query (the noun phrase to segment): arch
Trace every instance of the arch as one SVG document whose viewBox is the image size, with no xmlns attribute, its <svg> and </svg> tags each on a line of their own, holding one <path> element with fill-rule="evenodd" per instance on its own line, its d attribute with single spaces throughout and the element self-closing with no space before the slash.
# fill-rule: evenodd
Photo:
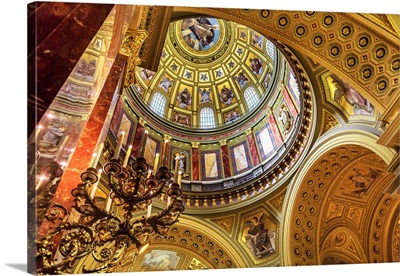
<svg viewBox="0 0 400 276">
<path fill-rule="evenodd" d="M 284 217 L 285 217 L 283 225 L 289 225 L 292 219 L 293 211 L 296 207 L 294 198 L 296 198 L 309 172 L 317 160 L 323 155 L 333 148 L 343 145 L 357 145 L 369 149 L 376 154 L 388 165 L 395 155 L 394 151 L 381 145 L 377 144 L 378 137 L 375 135 L 365 131 L 357 130 L 342 130 L 332 134 L 328 137 L 323 137 L 315 143 L 308 156 L 298 170 L 298 174 L 294 177 L 289 185 L 288 191 L 284 201 L 284 206 L 282 212 Z M 283 242 L 281 250 L 289 252 L 291 246 L 290 242 L 291 238 L 291 229 L 287 227 L 281 229 Z M 286 254 L 283 261 L 284 265 L 293 265 L 292 263 L 290 254 Z"/>
<path fill-rule="evenodd" d="M 200 111 L 200 128 L 206 129 L 207 128 L 213 128 L 216 126 L 214 112 L 212 108 L 207 106 L 208 107 L 203 107 Z"/>
<path fill-rule="evenodd" d="M 150 109 L 156 113 L 158 115 L 162 117 L 164 116 L 164 114 L 166 103 L 166 98 L 163 94 L 159 92 L 155 92 L 153 96 L 152 100 L 150 104 Z"/>
<path fill-rule="evenodd" d="M 318 264 L 323 264 L 326 259 L 330 257 L 332 258 L 336 258 L 342 261 L 347 264 L 352 264 L 367 263 L 367 258 L 361 245 L 356 235 L 353 231 L 346 227 L 339 227 L 331 230 L 331 231 L 321 243 L 321 250 L 319 256 Z"/>
</svg>

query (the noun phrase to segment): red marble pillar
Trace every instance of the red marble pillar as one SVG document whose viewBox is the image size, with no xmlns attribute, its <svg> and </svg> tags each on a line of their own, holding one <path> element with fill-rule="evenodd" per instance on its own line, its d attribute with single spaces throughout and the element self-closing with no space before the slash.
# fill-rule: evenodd
<svg viewBox="0 0 400 276">
<path fill-rule="evenodd" d="M 137 125 L 136 131 L 133 142 L 132 143 L 132 149 L 131 153 L 133 157 L 138 158 L 140 149 L 140 146 L 142 139 L 145 130 L 143 125 L 139 123 Z"/>
<path fill-rule="evenodd" d="M 255 142 L 254 137 L 252 132 L 250 132 L 247 136 L 247 138 L 249 145 L 250 154 L 252 158 L 253 164 L 253 166 L 257 166 L 260 162 L 259 158 L 258 153 Z"/>
<path fill-rule="evenodd" d="M 221 148 L 222 159 L 223 163 L 223 167 L 224 177 L 227 178 L 232 176 L 231 171 L 229 157 L 229 153 L 228 148 L 226 144 L 227 143 L 223 144 L 222 144 L 220 148 Z"/>
<path fill-rule="evenodd" d="M 119 54 L 114 62 L 109 75 L 106 81 L 95 105 L 83 130 L 68 167 L 65 170 L 61 179 L 60 183 L 54 196 L 53 201 L 61 204 L 69 210 L 70 210 L 73 204 L 73 197 L 71 194 L 71 190 L 81 183 L 80 176 L 83 171 L 88 167 L 93 153 L 96 149 L 98 138 L 102 133 L 104 124 L 107 120 L 107 115 L 115 93 L 118 93 L 120 81 L 127 61 L 127 57 Z M 42 237 L 48 230 L 51 225 L 46 219 L 38 230 L 38 238 Z"/>
<path fill-rule="evenodd" d="M 36 2 L 28 5 L 28 130 L 27 134 L 28 138 L 59 91 L 94 36 L 100 28 L 115 4 L 66 3 L 42 3 Z"/>
<path fill-rule="evenodd" d="M 277 124 L 275 118 L 273 114 L 270 114 L 268 119 L 269 119 L 270 124 L 272 131 L 274 135 L 274 137 L 278 147 L 283 144 L 283 140 L 284 138 L 278 129 Z"/>
<path fill-rule="evenodd" d="M 192 180 L 195 181 L 199 181 L 199 175 L 200 171 L 199 164 L 199 149 L 192 146 Z"/>
</svg>

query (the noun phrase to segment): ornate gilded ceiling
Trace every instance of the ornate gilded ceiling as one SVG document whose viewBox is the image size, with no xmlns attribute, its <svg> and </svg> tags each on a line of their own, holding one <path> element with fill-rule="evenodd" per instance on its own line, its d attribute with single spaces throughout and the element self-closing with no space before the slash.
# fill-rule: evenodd
<svg viewBox="0 0 400 276">
<path fill-rule="evenodd" d="M 233 135 L 232 125 L 241 124 L 252 117 L 251 111 L 256 111 L 258 106 L 266 104 L 282 78 L 282 69 L 285 65 L 274 44 L 263 36 L 246 27 L 229 21 L 208 17 L 180 19 L 170 25 L 157 73 L 143 68 L 138 68 L 136 74 L 137 83 L 134 87 L 136 91 L 152 111 L 164 119 L 164 123 L 169 123 L 174 130 L 184 127 L 186 133 L 188 128 L 193 128 L 199 133 L 205 132 L 208 136 L 210 130 L 220 129 L 230 123 L 229 132 L 225 138 Z M 159 101 L 166 102 L 159 110 L 153 110 Z M 190 140 L 196 139 L 197 135 Z"/>
</svg>

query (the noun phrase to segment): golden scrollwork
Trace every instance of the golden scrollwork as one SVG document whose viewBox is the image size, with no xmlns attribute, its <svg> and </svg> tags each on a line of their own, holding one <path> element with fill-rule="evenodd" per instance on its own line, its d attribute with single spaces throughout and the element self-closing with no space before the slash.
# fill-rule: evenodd
<svg viewBox="0 0 400 276">
<path fill-rule="evenodd" d="M 148 34 L 145 30 L 127 30 L 124 37 L 120 53 L 129 57 L 128 60 L 125 77 L 124 84 L 125 87 L 131 86 L 135 80 L 135 70 L 136 66 L 140 65 L 141 61 L 139 57 L 139 52 L 142 45 L 145 39 L 147 38 Z"/>
</svg>

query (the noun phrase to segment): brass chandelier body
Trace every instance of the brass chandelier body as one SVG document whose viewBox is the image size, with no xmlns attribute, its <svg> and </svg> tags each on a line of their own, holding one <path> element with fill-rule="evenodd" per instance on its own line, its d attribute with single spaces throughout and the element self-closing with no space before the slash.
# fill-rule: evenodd
<svg viewBox="0 0 400 276">
<path fill-rule="evenodd" d="M 46 236 L 37 242 L 37 275 L 62 274 L 75 266 L 77 261 L 91 254 L 99 266 L 94 269 L 87 269 L 83 267 L 83 273 L 104 272 L 109 272 L 120 263 L 131 245 L 134 245 L 139 253 L 143 252 L 149 244 L 148 240 L 150 235 L 154 234 L 165 237 L 171 225 L 177 222 L 180 215 L 185 210 L 183 202 L 179 199 L 182 193 L 180 185 L 171 179 L 172 175 L 166 166 L 161 166 L 153 176 L 150 171 L 146 179 L 145 174 L 148 170 L 148 165 L 145 158 L 139 156 L 129 169 L 118 160 L 113 158 L 103 166 L 104 172 L 108 178 L 108 186 L 110 190 L 110 199 L 118 208 L 116 214 L 97 204 L 89 191 L 100 180 L 95 168 L 91 167 L 81 174 L 82 183 L 78 184 L 71 192 L 74 198 L 74 208 L 79 214 L 79 219 L 75 222 L 68 221 L 70 214 L 65 207 L 57 203 L 52 204 L 47 210 L 45 217 L 53 226 Z M 151 208 L 152 200 L 160 195 L 168 182 L 169 186 L 166 193 L 169 199 L 166 208 L 160 212 L 152 215 L 148 211 L 147 216 L 138 217 L 135 213 Z M 54 247 L 59 244 L 58 248 Z"/>
</svg>

